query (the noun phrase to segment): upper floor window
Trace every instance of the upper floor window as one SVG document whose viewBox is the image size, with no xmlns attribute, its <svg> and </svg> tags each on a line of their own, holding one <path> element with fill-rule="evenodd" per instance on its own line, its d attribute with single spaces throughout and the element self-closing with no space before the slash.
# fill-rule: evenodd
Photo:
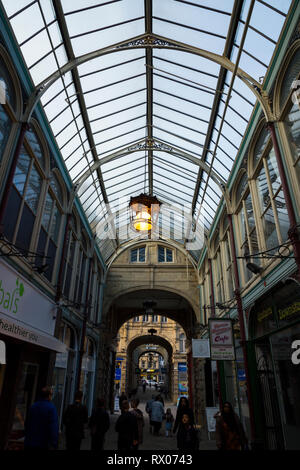
<svg viewBox="0 0 300 470">
<path fill-rule="evenodd" d="M 158 262 L 173 262 L 173 250 L 167 248 L 163 246 L 158 246 Z"/>
<path fill-rule="evenodd" d="M 137 316 L 133 318 L 133 322 L 139 322 L 139 316 Z"/>
<path fill-rule="evenodd" d="M 168 322 L 167 321 L 167 317 L 163 316 L 161 318 L 161 322 L 164 323 Z"/>
<path fill-rule="evenodd" d="M 130 257 L 130 261 L 133 262 L 145 262 L 145 246 L 137 248 L 131 250 Z"/>
<path fill-rule="evenodd" d="M 143 322 L 148 322 L 149 320 L 148 319 L 148 315 L 146 314 L 144 315 L 143 316 Z"/>
<path fill-rule="evenodd" d="M 181 353 L 186 352 L 185 345 L 185 334 L 183 333 L 179 335 L 179 349 Z"/>
<path fill-rule="evenodd" d="M 281 116 L 280 120 L 284 123 L 279 123 L 279 127 L 282 131 L 282 135 L 286 142 L 287 146 L 290 150 L 288 157 L 291 161 L 292 166 L 294 169 L 296 180 L 296 185 L 295 190 L 299 190 L 300 180 L 300 108 L 299 95 L 300 63 L 300 48 L 298 44 L 298 47 L 291 57 L 287 55 L 290 59 L 288 66 L 283 74 L 281 73 L 278 74 L 279 78 L 278 84 L 280 89 L 276 91 L 280 98 L 278 101 L 278 107 L 277 111 Z M 296 200 L 300 198 L 295 195 Z"/>
<path fill-rule="evenodd" d="M 285 241 L 288 237 L 289 222 L 285 200 L 282 188 L 281 181 L 278 170 L 276 158 L 273 148 L 271 148 L 267 153 L 265 152 L 261 162 L 258 176 L 256 183 L 259 201 L 259 212 L 264 236 L 265 248 L 268 250 L 273 248 Z"/>
<path fill-rule="evenodd" d="M 158 316 L 156 315 L 152 315 L 152 322 L 157 322 L 158 320 Z"/>
</svg>

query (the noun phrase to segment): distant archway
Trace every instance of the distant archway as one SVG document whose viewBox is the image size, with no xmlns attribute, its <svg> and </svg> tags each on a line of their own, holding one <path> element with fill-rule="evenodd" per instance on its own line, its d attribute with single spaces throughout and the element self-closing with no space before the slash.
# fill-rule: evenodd
<svg viewBox="0 0 300 470">
<path fill-rule="evenodd" d="M 138 347 L 148 344 L 152 344 L 157 345 L 161 347 L 166 350 L 168 358 L 167 374 L 168 378 L 168 382 L 166 385 L 168 390 L 172 390 L 172 375 L 171 371 L 173 358 L 173 347 L 171 343 L 167 340 L 161 336 L 155 335 L 141 335 L 143 336 L 138 336 L 131 340 L 127 348 L 127 383 L 128 391 L 136 387 L 136 384 L 134 366 L 135 366 L 133 358 L 134 352 Z"/>
</svg>

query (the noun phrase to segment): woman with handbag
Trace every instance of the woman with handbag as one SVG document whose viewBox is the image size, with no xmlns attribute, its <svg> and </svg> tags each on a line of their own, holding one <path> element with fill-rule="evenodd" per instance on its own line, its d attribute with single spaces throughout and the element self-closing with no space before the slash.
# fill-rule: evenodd
<svg viewBox="0 0 300 470">
<path fill-rule="evenodd" d="M 216 420 L 216 443 L 219 450 L 247 450 L 248 446 L 247 438 L 243 427 L 238 416 L 234 411 L 231 404 L 228 402 L 224 402 L 222 409 L 222 411 L 218 413 L 214 416 Z"/>
</svg>

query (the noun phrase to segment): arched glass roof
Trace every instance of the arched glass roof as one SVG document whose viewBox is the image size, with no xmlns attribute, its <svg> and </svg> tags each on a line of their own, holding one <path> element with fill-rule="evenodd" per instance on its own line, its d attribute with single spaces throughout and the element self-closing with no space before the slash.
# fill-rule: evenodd
<svg viewBox="0 0 300 470">
<path fill-rule="evenodd" d="M 163 204 L 157 236 L 185 244 L 197 260 L 201 249 L 204 229 L 209 231 L 222 195 L 222 184 L 226 184 L 234 162 L 291 4 L 291 0 L 193 0 L 118 0 L 110 1 L 88 0 L 2 0 L 2 4 L 17 40 L 36 89 L 43 89 L 39 96 L 67 169 L 74 184 L 79 183 L 78 196 L 97 240 L 104 259 L 108 259 L 121 244 L 138 235 L 130 230 L 128 207 L 130 198 L 143 192 L 157 196 Z"/>
</svg>

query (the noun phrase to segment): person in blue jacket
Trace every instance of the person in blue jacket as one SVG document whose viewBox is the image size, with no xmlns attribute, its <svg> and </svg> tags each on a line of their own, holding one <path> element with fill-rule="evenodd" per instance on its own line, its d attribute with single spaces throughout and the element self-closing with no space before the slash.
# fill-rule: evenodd
<svg viewBox="0 0 300 470">
<path fill-rule="evenodd" d="M 25 450 L 55 450 L 58 446 L 58 435 L 59 431 L 57 410 L 51 401 L 52 397 L 52 389 L 45 387 L 41 390 L 40 399 L 33 404 L 30 409 L 25 424 L 25 435 L 24 446 Z"/>
</svg>

